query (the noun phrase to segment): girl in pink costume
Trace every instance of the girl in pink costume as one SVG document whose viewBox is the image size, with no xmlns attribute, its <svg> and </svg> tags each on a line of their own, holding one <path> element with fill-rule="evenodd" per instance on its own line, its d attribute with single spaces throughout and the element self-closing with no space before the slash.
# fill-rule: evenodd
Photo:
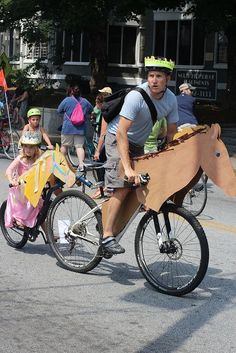
<svg viewBox="0 0 236 353">
<path fill-rule="evenodd" d="M 20 142 L 22 149 L 19 156 L 17 156 L 13 162 L 9 166 L 6 171 L 6 175 L 9 181 L 12 186 L 9 191 L 5 216 L 5 226 L 11 228 L 9 227 L 17 226 L 21 228 L 27 227 L 31 228 L 35 225 L 37 216 L 42 206 L 42 199 L 39 203 L 35 209 L 21 192 L 21 187 L 19 184 L 19 178 L 21 174 L 30 169 L 32 165 L 40 155 L 40 151 L 39 146 L 41 141 L 39 133 L 29 132 L 24 132 L 21 138 Z"/>
</svg>

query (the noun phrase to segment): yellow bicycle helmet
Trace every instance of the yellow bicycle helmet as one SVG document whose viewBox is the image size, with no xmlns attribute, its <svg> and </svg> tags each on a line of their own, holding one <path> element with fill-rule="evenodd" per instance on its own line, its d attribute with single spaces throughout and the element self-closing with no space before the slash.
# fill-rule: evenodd
<svg viewBox="0 0 236 353">
<path fill-rule="evenodd" d="M 31 108 L 27 113 L 27 118 L 30 118 L 32 116 L 40 116 L 41 118 L 41 111 L 37 108 Z"/>
<path fill-rule="evenodd" d="M 36 132 L 27 131 L 23 133 L 19 141 L 21 146 L 24 145 L 32 145 L 39 146 L 41 143 L 41 134 L 40 134 L 37 132 Z"/>
<path fill-rule="evenodd" d="M 145 57 L 144 62 L 146 71 L 159 71 L 164 72 L 170 75 L 173 70 L 175 65 L 174 61 L 170 60 L 165 59 L 167 58 L 161 58 L 152 56 L 150 57 Z"/>
</svg>

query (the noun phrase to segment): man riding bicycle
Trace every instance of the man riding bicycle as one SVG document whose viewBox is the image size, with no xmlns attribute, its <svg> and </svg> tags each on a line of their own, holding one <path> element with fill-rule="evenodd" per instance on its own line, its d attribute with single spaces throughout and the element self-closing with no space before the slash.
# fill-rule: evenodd
<svg viewBox="0 0 236 353">
<path fill-rule="evenodd" d="M 137 91 L 133 90 L 127 94 L 123 105 L 119 115 L 110 122 L 107 129 L 105 144 L 107 157 L 107 161 L 105 165 L 106 173 L 106 185 L 113 193 L 109 201 L 106 223 L 104 229 L 103 239 L 101 244 L 105 251 L 111 254 L 125 253 L 125 249 L 116 241 L 115 235 L 117 234 L 115 226 L 117 216 L 124 200 L 130 189 L 125 183 L 124 179 L 119 177 L 119 163 L 121 159 L 124 168 L 124 172 L 129 182 L 139 186 L 140 182 L 139 175 L 133 170 L 130 158 L 144 154 L 144 145 L 153 127 L 153 122 L 149 108 L 141 94 Z M 140 85 L 150 97 L 157 111 L 157 120 L 166 117 L 167 123 L 167 142 L 171 141 L 177 130 L 178 114 L 176 96 L 166 87 L 169 81 L 174 67 L 174 62 L 163 58 L 157 58 L 153 57 L 145 57 L 145 68 L 147 72 L 147 82 Z"/>
</svg>

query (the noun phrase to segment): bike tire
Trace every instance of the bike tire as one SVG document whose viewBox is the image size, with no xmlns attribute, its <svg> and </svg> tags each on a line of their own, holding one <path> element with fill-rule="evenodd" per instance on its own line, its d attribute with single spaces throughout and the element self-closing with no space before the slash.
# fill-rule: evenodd
<svg viewBox="0 0 236 353">
<path fill-rule="evenodd" d="M 69 162 L 72 166 L 72 167 L 77 168 L 79 164 L 78 158 L 77 155 L 75 146 L 69 146 L 68 149 L 67 153 L 67 157 Z"/>
<path fill-rule="evenodd" d="M 48 241 L 57 260 L 65 269 L 76 272 L 85 273 L 95 268 L 100 262 L 102 258 L 99 242 L 102 232 L 102 220 L 101 211 L 90 212 L 97 204 L 87 195 L 76 189 L 70 189 L 60 194 L 54 199 L 49 208 L 47 222 L 47 233 Z M 78 222 L 75 232 L 81 236 L 76 238 L 69 234 L 69 230 L 83 217 L 84 218 L 79 224 Z M 91 215 L 86 216 L 89 211 Z M 59 238 L 57 241 L 54 239 Z"/>
<path fill-rule="evenodd" d="M 198 183 L 196 183 L 193 187 L 186 195 L 183 201 L 183 205 L 182 206 L 192 213 L 195 217 L 201 214 L 205 207 L 207 202 L 207 180 L 208 180 L 207 176 L 203 175 L 202 175 Z"/>
<path fill-rule="evenodd" d="M 2 146 L 4 153 L 8 159 L 13 160 L 17 156 L 19 151 L 18 148 L 20 137 L 17 131 L 13 129 L 12 130 L 12 139 L 11 138 L 11 134 L 10 129 L 9 129 L 2 131 L 2 136 L 1 138 L 2 142 Z"/>
<path fill-rule="evenodd" d="M 6 209 L 7 201 L 4 201 L 0 209 L 0 225 L 2 232 L 3 235 L 7 242 L 11 247 L 16 248 L 18 249 L 23 247 L 27 242 L 28 238 L 28 233 L 24 230 L 16 227 L 8 228 L 5 227 L 5 213 Z"/>
<path fill-rule="evenodd" d="M 207 271 L 209 259 L 209 251 L 207 239 L 203 229 L 198 220 L 188 211 L 182 207 L 177 206 L 173 204 L 165 204 L 158 214 L 153 211 L 146 213 L 142 218 L 138 226 L 135 237 L 135 253 L 138 265 L 143 275 L 150 284 L 158 291 L 162 293 L 174 296 L 182 296 L 194 290 L 202 281 Z M 162 234 L 166 235 L 167 231 L 166 224 L 164 217 L 168 216 L 171 228 L 171 240 L 170 242 L 173 246 L 173 253 L 161 253 L 155 228 L 154 221 L 154 214 L 156 214 Z"/>
</svg>

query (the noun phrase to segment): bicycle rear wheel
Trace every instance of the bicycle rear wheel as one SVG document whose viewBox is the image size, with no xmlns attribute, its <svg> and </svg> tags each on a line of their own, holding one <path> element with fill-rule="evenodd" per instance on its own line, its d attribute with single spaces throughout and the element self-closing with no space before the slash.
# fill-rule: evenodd
<svg viewBox="0 0 236 353">
<path fill-rule="evenodd" d="M 5 213 L 7 201 L 4 201 L 0 209 L 0 225 L 3 235 L 7 242 L 11 247 L 18 248 L 22 248 L 26 243 L 28 239 L 28 233 L 24 230 L 16 227 L 8 228 L 5 227 Z"/>
<path fill-rule="evenodd" d="M 137 262 L 142 273 L 149 283 L 158 291 L 169 295 L 178 296 L 184 295 L 194 290 L 200 284 L 204 277 L 208 267 L 209 255 L 208 243 L 203 229 L 197 219 L 190 212 L 183 208 L 172 204 L 165 204 L 159 213 L 151 212 L 146 213 L 141 220 L 136 231 L 135 242 L 135 251 Z M 161 236 L 168 240 L 164 243 L 165 247 L 159 243 L 160 236 L 157 233 L 157 228 L 154 222 L 158 222 Z"/>
<path fill-rule="evenodd" d="M 10 129 L 7 129 L 2 132 L 1 140 L 2 142 L 2 146 L 4 153 L 8 159 L 15 159 L 15 158 L 18 154 L 18 146 L 20 137 L 17 131 L 13 129 L 10 132 Z M 12 131 L 12 135 L 11 133 Z"/>
<path fill-rule="evenodd" d="M 97 205 L 89 196 L 79 191 L 79 190 L 72 189 L 62 193 L 55 198 L 50 206 L 48 214 L 47 231 L 48 240 L 55 256 L 61 265 L 65 268 L 72 271 L 83 273 L 90 271 L 98 265 L 102 258 L 100 254 L 99 240 L 102 233 L 102 219 L 100 210 L 92 211 Z M 56 237 L 59 240 L 55 241 Z"/>
<path fill-rule="evenodd" d="M 206 205 L 207 201 L 207 176 L 203 175 L 202 175 L 200 179 L 186 195 L 184 199 L 183 204 L 182 206 L 192 213 L 194 216 L 198 216 L 204 209 Z"/>
</svg>

